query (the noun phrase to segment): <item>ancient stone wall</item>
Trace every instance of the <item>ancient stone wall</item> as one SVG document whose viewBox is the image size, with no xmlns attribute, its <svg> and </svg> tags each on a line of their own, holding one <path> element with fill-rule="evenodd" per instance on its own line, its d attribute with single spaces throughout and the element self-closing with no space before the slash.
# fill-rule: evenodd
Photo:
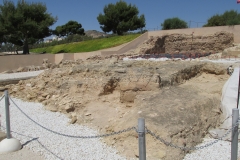
<svg viewBox="0 0 240 160">
<path fill-rule="evenodd" d="M 140 52 L 142 54 L 166 53 L 174 53 L 179 52 L 183 53 L 188 52 L 196 53 L 217 52 L 221 52 L 226 48 L 232 47 L 233 45 L 234 40 L 233 35 L 232 33 L 225 32 L 221 31 L 223 32 L 218 32 L 214 34 L 203 36 L 194 36 L 194 34 L 186 35 L 188 34 L 169 34 L 159 37 L 152 37 L 145 42 L 144 43 L 141 47 Z"/>
</svg>

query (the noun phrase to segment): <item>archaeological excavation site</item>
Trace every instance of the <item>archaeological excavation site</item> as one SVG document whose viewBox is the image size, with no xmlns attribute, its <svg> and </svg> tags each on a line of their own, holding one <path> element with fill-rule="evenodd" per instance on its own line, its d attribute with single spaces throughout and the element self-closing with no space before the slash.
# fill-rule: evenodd
<svg viewBox="0 0 240 160">
<path fill-rule="evenodd" d="M 124 53 L 104 56 L 98 55 L 91 56 L 85 59 L 62 60 L 58 63 L 52 62 L 45 57 L 43 66 L 24 66 L 6 71 L 2 74 L 20 73 L 41 70 L 45 70 L 36 77 L 22 80 L 17 78 L 17 81 L 4 80 L 0 81 L 0 87 L 1 91 L 8 90 L 10 96 L 26 101 L 40 103 L 44 105 L 44 109 L 53 112 L 59 112 L 65 115 L 69 118 L 69 125 L 83 125 L 99 131 L 99 134 L 109 134 L 133 127 L 137 127 L 137 122 L 140 117 L 145 118 L 146 128 L 169 143 L 184 147 L 193 147 L 201 143 L 205 137 L 213 137 L 208 131 L 219 127 L 222 122 L 222 111 L 220 106 L 222 94 L 222 88 L 230 76 L 227 72 L 229 65 L 237 66 L 239 63 L 214 63 L 209 60 L 218 60 L 238 49 L 238 46 L 234 42 L 234 37 L 233 33 L 222 31 L 210 35 L 176 34 L 168 34 L 160 36 L 152 36 L 136 47 L 131 49 Z M 129 159 L 135 159 L 139 158 L 138 146 L 138 133 L 134 130 L 111 136 L 104 137 L 100 140 L 111 147 L 115 147 L 119 154 Z M 147 159 L 152 160 L 182 160 L 190 151 L 172 147 L 158 140 L 150 134 L 146 132 L 146 145 Z M 157 61 L 158 58 L 168 58 L 165 60 Z"/>
</svg>

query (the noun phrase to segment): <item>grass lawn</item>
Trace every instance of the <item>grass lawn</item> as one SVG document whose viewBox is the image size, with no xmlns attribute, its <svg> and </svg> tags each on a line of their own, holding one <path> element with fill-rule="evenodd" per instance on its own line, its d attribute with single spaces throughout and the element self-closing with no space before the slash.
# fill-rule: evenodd
<svg viewBox="0 0 240 160">
<path fill-rule="evenodd" d="M 125 43 L 129 42 L 140 36 L 142 34 L 133 34 L 131 35 L 117 36 L 106 38 L 100 39 L 96 39 L 79 42 L 64 44 L 53 46 L 41 48 L 31 49 L 30 52 L 37 53 L 44 53 L 42 52 L 50 53 L 54 53 L 52 54 L 59 53 L 72 53 L 89 52 L 104 49 L 113 47 L 118 46 Z"/>
</svg>

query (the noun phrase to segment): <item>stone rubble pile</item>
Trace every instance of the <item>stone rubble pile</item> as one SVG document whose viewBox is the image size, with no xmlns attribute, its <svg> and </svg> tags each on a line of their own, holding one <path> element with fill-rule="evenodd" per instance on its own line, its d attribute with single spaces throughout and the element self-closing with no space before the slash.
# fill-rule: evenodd
<svg viewBox="0 0 240 160">
<path fill-rule="evenodd" d="M 69 123 L 75 123 L 93 125 L 98 128 L 101 133 L 109 133 L 135 126 L 139 116 L 146 117 L 148 124 L 150 128 L 157 131 L 164 138 L 175 143 L 182 145 L 187 141 L 189 146 L 193 146 L 200 142 L 202 137 L 205 136 L 210 123 L 213 127 L 217 124 L 216 120 L 219 115 L 212 111 L 213 107 L 217 108 L 216 101 L 211 97 L 206 98 L 205 95 L 199 94 L 195 90 L 182 88 L 177 86 L 192 78 L 197 76 L 204 72 L 209 74 L 222 75 L 226 72 L 222 67 L 215 64 L 208 64 L 201 62 L 167 61 L 169 62 L 129 61 L 122 61 L 117 55 L 110 58 L 101 60 L 97 58 L 91 58 L 85 61 L 80 60 L 74 61 L 63 61 L 54 68 L 49 68 L 35 78 L 20 81 L 15 85 L 6 85 L 10 95 L 17 98 L 27 101 L 43 103 L 45 109 L 55 112 L 60 112 L 66 114 L 70 119 Z M 152 145 L 151 157 L 158 159 L 164 157 L 171 159 L 172 156 L 181 155 L 182 158 L 186 153 L 178 150 L 170 151 L 165 145 L 160 144 L 164 155 L 155 155 L 156 146 Z M 134 138 L 135 134 L 129 133 L 129 135 L 119 135 L 109 140 L 109 144 L 124 143 L 123 147 L 137 148 L 137 143 L 129 144 L 128 138 Z M 171 112 L 165 113 L 167 107 L 174 107 Z M 193 113 L 182 115 L 185 109 Z M 49 67 L 47 60 L 44 60 L 44 67 Z M 196 133 L 189 129 L 189 126 L 193 126 Z M 199 123 L 208 119 L 208 123 Z M 181 98 L 181 104 L 176 100 Z M 177 123 L 179 118 L 182 123 Z M 137 157 L 137 151 L 133 152 Z M 209 117 L 215 117 L 210 120 Z M 170 119 L 168 117 L 176 117 Z M 206 116 L 202 117 L 203 113 Z"/>
</svg>

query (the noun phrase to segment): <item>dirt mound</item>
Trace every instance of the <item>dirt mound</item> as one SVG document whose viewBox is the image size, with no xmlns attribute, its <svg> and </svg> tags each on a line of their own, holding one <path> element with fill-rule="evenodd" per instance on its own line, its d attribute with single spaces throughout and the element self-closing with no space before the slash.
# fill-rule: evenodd
<svg viewBox="0 0 240 160">
<path fill-rule="evenodd" d="M 220 112 L 219 105 L 222 87 L 228 77 L 224 67 L 212 63 L 172 61 L 167 62 L 129 61 L 124 61 L 114 58 L 104 60 L 70 61 L 61 64 L 60 68 L 46 70 L 44 73 L 33 79 L 21 81 L 16 85 L 8 85 L 10 94 L 16 97 L 30 101 L 40 102 L 46 105 L 46 109 L 53 111 L 58 111 L 67 114 L 71 119 L 71 123 L 78 123 L 87 125 L 99 129 L 101 133 L 108 133 L 128 128 L 137 125 L 137 121 L 140 116 L 146 118 L 146 126 L 152 131 L 169 142 L 182 146 L 186 146 L 191 147 L 201 142 L 203 137 L 207 134 L 209 129 L 216 127 L 219 123 Z M 182 159 L 186 153 L 178 149 L 171 148 L 156 140 L 147 133 L 147 155 L 148 159 Z M 103 139 L 110 145 L 117 146 L 120 153 L 132 158 L 138 156 L 138 151 L 137 134 L 133 132 L 126 133 Z"/>
<path fill-rule="evenodd" d="M 129 51 L 128 53 L 132 53 L 132 52 L 140 54 L 149 54 L 170 53 L 168 54 L 177 53 L 183 53 L 188 52 L 192 53 L 221 52 L 225 49 L 233 46 L 233 34 L 231 33 L 225 32 L 221 31 L 223 32 L 216 32 L 215 34 L 199 36 L 194 35 L 194 33 L 189 35 L 185 34 L 170 34 L 164 35 L 160 37 L 159 36 L 155 37 L 152 37 L 142 44 L 137 48 L 133 51 Z"/>
</svg>

